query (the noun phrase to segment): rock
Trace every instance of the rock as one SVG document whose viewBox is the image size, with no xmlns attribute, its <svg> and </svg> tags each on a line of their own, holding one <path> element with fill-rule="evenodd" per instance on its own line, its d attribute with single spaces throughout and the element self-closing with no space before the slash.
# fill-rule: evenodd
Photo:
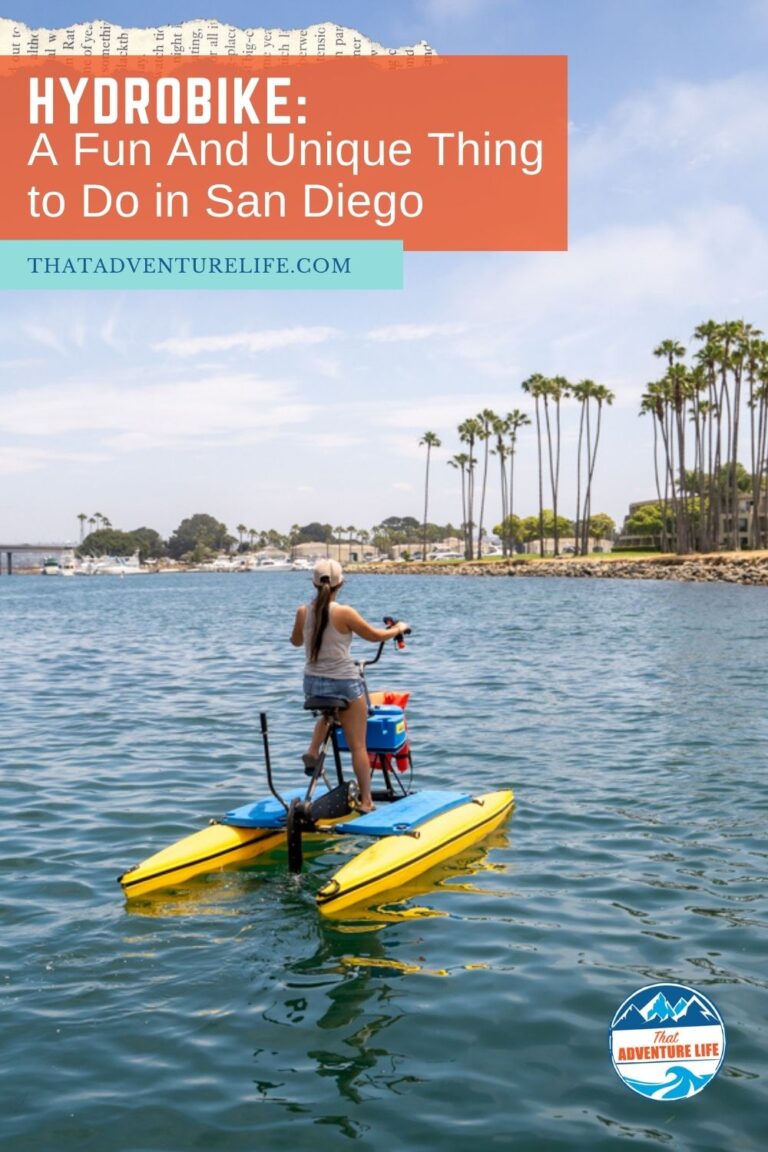
<svg viewBox="0 0 768 1152">
<path fill-rule="evenodd" d="M 691 582 L 724 582 L 768 587 L 768 553 L 734 553 L 705 555 L 695 557 L 667 555 L 637 558 L 605 558 L 600 560 L 562 557 L 549 559 L 515 557 L 505 561 L 474 561 L 455 564 L 416 562 L 394 565 L 362 564 L 354 567 L 357 572 L 393 575 L 434 575 L 455 576 L 591 578 L 622 579 L 655 579 Z"/>
</svg>

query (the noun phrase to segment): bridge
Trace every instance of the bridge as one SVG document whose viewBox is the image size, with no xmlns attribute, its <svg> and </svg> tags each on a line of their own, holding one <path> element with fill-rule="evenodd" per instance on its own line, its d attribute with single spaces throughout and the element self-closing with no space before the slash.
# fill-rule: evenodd
<svg viewBox="0 0 768 1152">
<path fill-rule="evenodd" d="M 49 557 L 57 558 L 60 562 L 65 554 L 73 551 L 78 545 L 73 542 L 60 543 L 14 544 L 0 543 L 0 576 L 3 572 L 3 558 L 5 557 L 8 575 L 12 575 L 14 563 L 14 556 L 28 560 L 28 564 L 18 563 L 16 567 L 30 567 L 41 566 L 44 560 Z"/>
</svg>

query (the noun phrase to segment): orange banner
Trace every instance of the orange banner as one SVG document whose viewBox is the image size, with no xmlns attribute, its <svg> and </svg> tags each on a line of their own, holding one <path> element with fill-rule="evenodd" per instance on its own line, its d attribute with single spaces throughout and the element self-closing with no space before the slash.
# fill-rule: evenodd
<svg viewBox="0 0 768 1152">
<path fill-rule="evenodd" d="M 3 153 L 0 211 L 2 239 L 402 240 L 407 250 L 564 250 L 567 246 L 567 63 L 564 57 L 298 58 L 262 57 L 142 58 L 3 58 L 0 63 Z"/>
</svg>

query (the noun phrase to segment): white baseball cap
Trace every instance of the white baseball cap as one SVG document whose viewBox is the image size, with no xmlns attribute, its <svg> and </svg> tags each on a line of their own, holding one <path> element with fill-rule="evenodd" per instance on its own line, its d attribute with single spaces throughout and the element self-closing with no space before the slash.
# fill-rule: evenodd
<svg viewBox="0 0 768 1152">
<path fill-rule="evenodd" d="M 328 582 L 331 588 L 337 588 L 342 584 L 344 579 L 341 565 L 336 560 L 328 559 L 321 559 L 316 564 L 313 571 L 313 583 L 317 587 L 324 583 Z"/>
</svg>

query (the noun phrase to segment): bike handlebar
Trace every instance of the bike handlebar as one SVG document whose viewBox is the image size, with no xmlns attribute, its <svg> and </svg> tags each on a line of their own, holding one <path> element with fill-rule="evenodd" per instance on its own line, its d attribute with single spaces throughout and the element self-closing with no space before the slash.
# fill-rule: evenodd
<svg viewBox="0 0 768 1152">
<path fill-rule="evenodd" d="M 403 650 L 405 647 L 403 636 L 411 633 L 411 629 L 409 628 L 392 638 L 398 650 Z M 399 622 L 390 616 L 385 616 L 383 619 L 385 626 L 390 628 Z"/>
<path fill-rule="evenodd" d="M 376 654 L 373 659 L 365 661 L 357 661 L 358 666 L 364 669 L 378 662 L 382 655 L 385 645 L 387 641 L 381 641 L 378 646 Z M 392 638 L 394 642 L 399 649 L 405 648 L 405 644 L 402 638 L 403 633 L 397 636 Z M 392 616 L 387 616 L 382 619 L 386 627 L 391 627 L 397 622 Z M 405 634 L 410 634 L 411 631 L 410 627 Z"/>
</svg>

